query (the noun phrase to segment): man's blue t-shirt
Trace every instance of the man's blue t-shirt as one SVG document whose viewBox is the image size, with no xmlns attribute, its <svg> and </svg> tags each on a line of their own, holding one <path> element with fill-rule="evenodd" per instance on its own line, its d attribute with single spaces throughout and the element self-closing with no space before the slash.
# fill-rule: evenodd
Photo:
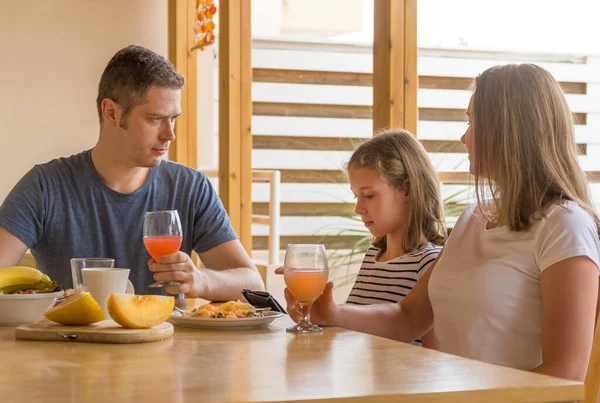
<svg viewBox="0 0 600 403">
<path fill-rule="evenodd" d="M 103 183 L 91 159 L 91 150 L 70 157 L 57 159 L 45 164 L 35 166 L 17 183 L 0 207 L 0 225 L 24 242 L 31 250 L 38 268 L 66 287 L 72 287 L 70 258 L 106 257 L 115 259 L 115 267 L 130 268 L 130 277 L 137 294 L 149 293 L 148 285 L 152 283 L 153 279 L 147 263 L 150 257 L 143 244 L 143 229 L 144 213 L 148 211 L 177 210 L 180 216 L 183 232 L 181 251 L 191 255 L 192 250 L 201 253 L 230 240 L 237 239 L 225 210 L 209 180 L 200 172 L 173 162 L 165 161 L 151 169 L 146 183 L 132 194 L 120 194 Z"/>
</svg>

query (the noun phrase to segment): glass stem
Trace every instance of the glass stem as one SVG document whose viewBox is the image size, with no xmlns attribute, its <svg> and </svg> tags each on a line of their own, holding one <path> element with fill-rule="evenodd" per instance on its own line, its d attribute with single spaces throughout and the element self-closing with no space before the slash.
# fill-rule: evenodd
<svg viewBox="0 0 600 403">
<path fill-rule="evenodd" d="M 301 310 L 302 318 L 300 322 L 297 324 L 303 327 L 309 327 L 313 325 L 310 321 L 310 315 L 312 303 L 310 302 L 301 302 Z"/>
</svg>

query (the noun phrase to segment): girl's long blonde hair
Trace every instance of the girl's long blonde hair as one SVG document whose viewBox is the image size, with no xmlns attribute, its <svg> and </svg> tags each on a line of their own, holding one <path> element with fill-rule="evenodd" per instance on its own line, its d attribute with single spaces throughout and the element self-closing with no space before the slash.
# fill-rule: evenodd
<svg viewBox="0 0 600 403">
<path fill-rule="evenodd" d="M 377 171 L 391 186 L 400 191 L 407 191 L 409 198 L 409 213 L 402 244 L 404 251 L 412 251 L 423 244 L 423 237 L 429 242 L 440 246 L 445 242 L 447 235 L 439 182 L 435 171 L 425 150 L 419 141 L 409 132 L 401 129 L 384 129 L 376 133 L 374 137 L 362 144 L 355 150 L 347 164 L 347 169 L 358 168 L 371 168 Z M 374 237 L 372 244 L 383 251 L 387 248 L 386 237 Z"/>
<path fill-rule="evenodd" d="M 524 231 L 530 228 L 535 214 L 542 214 L 549 205 L 566 200 L 574 201 L 591 215 L 598 226 L 599 220 L 592 203 L 586 177 L 578 163 L 573 118 L 559 83 L 544 68 L 531 64 L 509 64 L 488 69 L 475 79 L 472 116 L 475 164 L 474 171 L 477 199 L 480 209 L 489 221 L 508 226 L 512 231 Z M 491 202 L 481 202 L 487 197 Z"/>
</svg>

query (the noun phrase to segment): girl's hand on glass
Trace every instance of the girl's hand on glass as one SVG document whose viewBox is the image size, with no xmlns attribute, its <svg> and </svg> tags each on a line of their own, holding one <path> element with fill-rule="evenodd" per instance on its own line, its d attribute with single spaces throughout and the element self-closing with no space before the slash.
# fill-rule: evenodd
<svg viewBox="0 0 600 403">
<path fill-rule="evenodd" d="M 284 279 L 287 287 L 286 291 L 297 301 L 294 305 L 294 310 L 302 312 L 296 325 L 285 329 L 287 332 L 296 334 L 319 333 L 324 329 L 313 323 L 311 319 L 312 307 L 314 303 L 324 291 L 327 284 L 329 267 L 326 249 L 323 244 L 289 244 L 286 250 L 283 269 Z M 329 292 L 331 295 L 331 285 Z"/>
<path fill-rule="evenodd" d="M 333 300 L 333 282 L 328 282 L 325 287 L 321 296 L 316 299 L 312 305 L 310 314 L 312 323 L 322 326 L 335 326 L 337 314 L 340 308 Z M 293 320 L 297 323 L 301 321 L 302 317 L 302 309 L 299 301 L 294 298 L 290 291 L 286 288 L 284 292 L 287 304 L 287 310 L 290 317 Z"/>
</svg>

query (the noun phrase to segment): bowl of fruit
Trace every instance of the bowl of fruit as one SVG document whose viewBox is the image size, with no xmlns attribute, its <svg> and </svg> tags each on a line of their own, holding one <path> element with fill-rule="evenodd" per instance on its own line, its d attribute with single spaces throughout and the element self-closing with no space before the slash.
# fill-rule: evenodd
<svg viewBox="0 0 600 403">
<path fill-rule="evenodd" d="M 38 321 L 43 319 L 43 313 L 48 309 L 53 306 L 57 298 L 63 294 L 62 288 L 60 284 L 52 280 L 45 274 L 34 268 L 23 266 L 15 266 L 6 268 L 0 268 L 0 325 L 5 326 L 14 326 Z"/>
</svg>

